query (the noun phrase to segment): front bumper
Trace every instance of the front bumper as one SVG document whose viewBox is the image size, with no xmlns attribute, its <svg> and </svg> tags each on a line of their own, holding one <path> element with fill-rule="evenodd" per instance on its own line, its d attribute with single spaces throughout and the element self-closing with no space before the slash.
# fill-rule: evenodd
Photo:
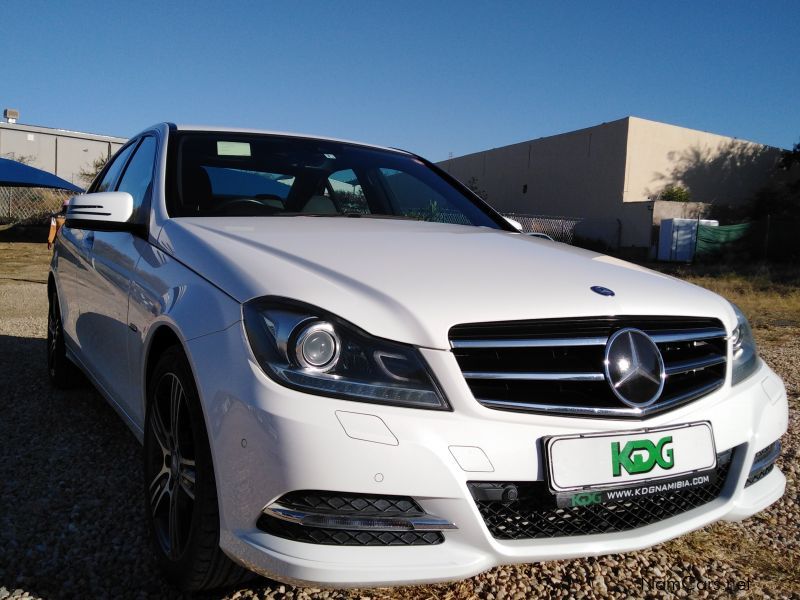
<svg viewBox="0 0 800 600">
<path fill-rule="evenodd" d="M 726 482 L 718 499 L 674 517 L 625 532 L 529 540 L 498 540 L 491 536 L 468 489 L 467 481 L 543 481 L 545 474 L 538 439 L 547 435 L 640 428 L 642 423 L 500 412 L 483 407 L 474 400 L 450 351 L 422 350 L 454 408 L 453 413 L 384 406 L 313 396 L 287 389 L 270 380 L 253 361 L 239 323 L 222 332 L 190 341 L 188 347 L 204 409 L 217 478 L 221 525 L 221 548 L 235 560 L 263 575 L 283 581 L 335 587 L 396 585 L 454 580 L 469 577 L 497 565 L 561 559 L 630 551 L 660 543 L 718 520 L 741 520 L 765 508 L 782 496 L 786 480 L 777 468 L 748 488 L 744 486 L 755 454 L 786 432 L 788 413 L 786 394 L 781 381 L 763 362 L 755 374 L 732 389 L 728 385 L 703 399 L 647 420 L 648 428 L 703 420 L 711 422 L 717 452 L 736 448 Z M 445 542 L 431 546 L 379 547 L 332 546 L 298 542 L 269 535 L 255 527 L 262 510 L 284 494 L 296 490 L 326 490 L 413 497 L 426 512 L 451 520 L 459 529 L 444 532 Z"/>
</svg>

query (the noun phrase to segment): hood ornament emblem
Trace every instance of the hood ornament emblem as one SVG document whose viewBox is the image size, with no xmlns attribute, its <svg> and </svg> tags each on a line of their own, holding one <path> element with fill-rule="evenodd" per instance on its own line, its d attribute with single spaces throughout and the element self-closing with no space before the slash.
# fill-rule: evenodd
<svg viewBox="0 0 800 600">
<path fill-rule="evenodd" d="M 611 297 L 615 296 L 615 292 L 608 288 L 601 286 L 590 286 L 590 290 L 602 296 Z"/>
</svg>

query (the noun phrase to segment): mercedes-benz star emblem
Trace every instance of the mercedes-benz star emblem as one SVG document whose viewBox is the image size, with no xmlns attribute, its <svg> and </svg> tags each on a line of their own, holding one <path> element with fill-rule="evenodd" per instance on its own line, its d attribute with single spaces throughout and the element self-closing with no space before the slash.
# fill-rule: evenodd
<svg viewBox="0 0 800 600">
<path fill-rule="evenodd" d="M 615 395 L 625 404 L 634 408 L 644 408 L 654 403 L 662 393 L 665 381 L 665 371 L 663 359 L 657 346 L 649 336 L 638 329 L 627 328 L 615 332 L 609 339 L 606 345 L 604 361 L 605 375 Z"/>
</svg>

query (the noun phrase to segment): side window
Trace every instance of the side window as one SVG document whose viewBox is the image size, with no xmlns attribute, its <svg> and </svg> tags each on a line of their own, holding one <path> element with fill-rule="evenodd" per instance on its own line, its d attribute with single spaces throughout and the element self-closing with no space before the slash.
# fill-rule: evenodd
<svg viewBox="0 0 800 600">
<path fill-rule="evenodd" d="M 116 191 L 126 192 L 132 195 L 134 209 L 131 221 L 135 223 L 146 223 L 146 217 L 144 213 L 149 207 L 145 201 L 152 180 L 157 143 L 155 137 L 149 136 L 143 139 L 124 172 Z"/>
<path fill-rule="evenodd" d="M 103 192 L 112 191 L 121 171 L 124 167 L 128 158 L 137 144 L 134 142 L 125 147 L 117 154 L 113 158 L 111 163 L 103 175 L 101 180 L 97 183 L 91 191 L 94 192 Z"/>
<path fill-rule="evenodd" d="M 345 213 L 355 213 L 368 214 L 371 212 L 365 197 L 361 183 L 354 171 L 350 169 L 333 172 L 329 177 L 325 192 L 325 196 L 332 196 L 340 212 Z"/>
<path fill-rule="evenodd" d="M 467 214 L 438 191 L 422 180 L 409 173 L 387 168 L 380 168 L 380 172 L 392 198 L 392 203 L 396 211 L 400 214 L 421 220 L 455 224 L 471 224 L 470 218 Z"/>
</svg>

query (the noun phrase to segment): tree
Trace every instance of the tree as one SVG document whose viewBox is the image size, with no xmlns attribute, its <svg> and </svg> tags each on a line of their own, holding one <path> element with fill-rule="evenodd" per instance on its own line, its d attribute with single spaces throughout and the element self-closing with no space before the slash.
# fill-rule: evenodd
<svg viewBox="0 0 800 600">
<path fill-rule="evenodd" d="M 750 206 L 750 218 L 758 219 L 767 215 L 778 218 L 795 220 L 800 219 L 800 143 L 796 143 L 792 150 L 783 151 L 777 166 L 776 173 L 771 182 L 758 191 Z"/>
<path fill-rule="evenodd" d="M 682 186 L 671 184 L 669 184 L 660 192 L 658 200 L 677 202 L 689 202 L 691 198 L 690 190 Z"/>
<path fill-rule="evenodd" d="M 102 155 L 96 159 L 88 167 L 82 167 L 79 172 L 79 177 L 88 185 L 92 183 L 97 176 L 104 168 L 108 161 L 109 157 L 105 155 Z"/>
<path fill-rule="evenodd" d="M 792 150 L 787 150 L 783 151 L 779 165 L 779 168 L 785 171 L 791 170 L 796 165 L 800 165 L 800 142 L 794 145 Z"/>
</svg>

